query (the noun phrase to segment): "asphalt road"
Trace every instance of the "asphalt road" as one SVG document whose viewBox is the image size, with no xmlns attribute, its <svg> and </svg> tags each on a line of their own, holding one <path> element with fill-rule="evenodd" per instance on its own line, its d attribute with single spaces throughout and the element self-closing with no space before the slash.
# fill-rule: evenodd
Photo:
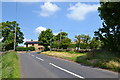
<svg viewBox="0 0 120 80">
<path fill-rule="evenodd" d="M 21 77 L 24 78 L 78 78 L 82 79 L 91 78 L 118 78 L 118 73 L 117 73 L 110 71 L 97 68 L 87 67 L 89 66 L 84 66 L 80 64 L 64 60 L 44 55 L 35 53 L 24 53 L 22 54 L 23 53 L 19 54 L 20 58 L 21 68 Z"/>
</svg>

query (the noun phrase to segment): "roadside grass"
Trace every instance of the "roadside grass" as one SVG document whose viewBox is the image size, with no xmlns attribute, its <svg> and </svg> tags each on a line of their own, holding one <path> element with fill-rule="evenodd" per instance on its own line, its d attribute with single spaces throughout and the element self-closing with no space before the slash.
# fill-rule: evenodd
<svg viewBox="0 0 120 80">
<path fill-rule="evenodd" d="M 76 62 L 85 64 L 95 67 L 97 67 L 110 70 L 117 72 L 120 72 L 120 55 L 118 54 L 113 53 L 109 52 L 93 52 L 94 54 L 94 56 L 89 56 L 92 54 L 88 53 L 86 53 L 88 54 L 84 56 L 80 56 L 76 58 Z"/>
<path fill-rule="evenodd" d="M 97 67 L 110 70 L 117 72 L 120 72 L 120 58 L 118 54 L 114 54 L 109 52 L 98 52 L 100 51 L 92 52 L 83 53 L 69 52 L 64 52 L 50 51 L 45 51 L 47 52 L 43 52 L 40 54 L 45 54 L 46 55 L 60 58 L 69 60 L 79 63 L 90 66 Z"/>
<path fill-rule="evenodd" d="M 5 52 L 7 53 L 3 54 L 1 58 L 2 62 L 2 71 L 1 69 L 2 73 L 1 78 L 20 78 L 20 69 L 19 58 L 16 52 Z"/>
<path fill-rule="evenodd" d="M 83 53 L 79 54 L 81 53 L 69 52 L 65 52 L 51 51 L 45 51 L 47 52 L 43 52 L 40 54 L 45 54 L 46 55 L 60 58 L 67 59 L 72 61 L 76 61 L 76 59 L 77 57 L 86 55 L 86 53 Z"/>
</svg>

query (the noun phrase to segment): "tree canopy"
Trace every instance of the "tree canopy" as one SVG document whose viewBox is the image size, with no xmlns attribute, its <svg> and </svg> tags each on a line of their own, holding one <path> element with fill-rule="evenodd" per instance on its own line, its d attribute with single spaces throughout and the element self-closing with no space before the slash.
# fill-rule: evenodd
<svg viewBox="0 0 120 80">
<path fill-rule="evenodd" d="M 45 50 L 49 50 L 48 46 L 50 46 L 50 42 L 53 36 L 52 30 L 50 29 L 45 30 L 47 31 L 43 31 L 39 34 L 38 41 L 40 41 L 40 42 L 45 48 Z"/>
<path fill-rule="evenodd" d="M 2 22 L 2 33 L 3 41 L 2 39 L 3 47 L 5 50 L 9 50 L 13 49 L 14 45 L 15 29 L 16 26 L 16 47 L 19 43 L 23 43 L 24 36 L 23 38 L 24 35 L 21 31 L 19 25 L 16 21 L 11 21 L 13 22 L 5 21 L 7 22 Z"/>
<path fill-rule="evenodd" d="M 103 20 L 103 26 L 101 29 L 100 27 L 98 31 L 95 31 L 95 36 L 103 42 L 103 45 L 102 45 L 104 49 L 106 49 L 110 51 L 120 51 L 120 2 L 115 2 L 117 3 L 113 2 L 115 3 L 109 2 L 101 2 L 100 5 L 101 5 L 98 9 L 99 13 L 99 17 L 100 15 L 102 22 Z"/>
<path fill-rule="evenodd" d="M 56 48 L 60 48 L 67 49 L 68 47 L 71 43 L 71 39 L 70 39 L 66 36 L 68 36 L 68 33 L 64 32 L 60 32 L 60 34 L 59 32 L 57 36 L 56 34 L 53 38 L 53 47 Z"/>
<path fill-rule="evenodd" d="M 90 36 L 88 35 L 80 34 L 82 35 L 76 35 L 75 37 L 76 47 L 81 48 L 85 48 L 83 49 L 88 48 L 89 45 L 88 44 L 90 40 Z"/>
</svg>

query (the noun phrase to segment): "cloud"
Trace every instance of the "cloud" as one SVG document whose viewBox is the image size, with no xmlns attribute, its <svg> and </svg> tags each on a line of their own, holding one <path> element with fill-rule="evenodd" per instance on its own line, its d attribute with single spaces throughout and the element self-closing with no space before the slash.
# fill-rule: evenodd
<svg viewBox="0 0 120 80">
<path fill-rule="evenodd" d="M 47 29 L 45 27 L 39 26 L 41 27 L 37 27 L 35 30 L 35 32 L 39 34 L 40 33 L 42 32 L 40 31 L 45 31 Z"/>
<path fill-rule="evenodd" d="M 24 44 L 26 41 L 31 41 L 31 39 L 24 38 L 23 42 L 24 40 Z"/>
<path fill-rule="evenodd" d="M 43 4 L 45 5 L 41 5 L 40 8 L 41 9 L 39 13 L 40 16 L 51 16 L 52 15 L 59 10 L 61 9 L 55 4 L 49 3 L 51 2 L 47 2 L 45 3 Z"/>
<path fill-rule="evenodd" d="M 52 34 L 54 35 L 58 35 L 59 32 L 55 33 Z"/>
<path fill-rule="evenodd" d="M 87 4 L 81 3 L 77 3 L 73 6 L 70 6 L 68 9 L 68 11 L 70 11 L 67 15 L 68 18 L 75 20 L 84 20 L 87 14 L 91 12 L 97 11 L 97 10 L 99 6 L 99 4 Z"/>
</svg>

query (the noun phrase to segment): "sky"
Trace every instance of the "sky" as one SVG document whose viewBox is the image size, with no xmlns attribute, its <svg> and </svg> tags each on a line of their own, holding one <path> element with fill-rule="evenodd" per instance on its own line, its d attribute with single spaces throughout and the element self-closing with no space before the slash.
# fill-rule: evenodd
<svg viewBox="0 0 120 80">
<path fill-rule="evenodd" d="M 74 41 L 75 34 L 76 35 L 83 34 L 90 35 L 90 37 L 93 37 L 94 35 L 94 31 L 99 30 L 97 29 L 101 27 L 101 22 L 102 22 L 99 16 L 99 14 L 97 10 L 98 7 L 100 6 L 98 2 L 17 2 L 17 9 L 16 7 L 16 3 L 14 2 L 3 2 L 2 5 L 2 20 L 3 22 L 8 21 L 12 21 L 16 20 L 19 24 L 19 26 L 24 34 L 24 41 L 31 40 L 31 39 L 36 40 L 38 40 L 38 35 L 39 37 L 40 32 L 50 28 L 53 32 L 55 35 L 60 32 L 60 28 L 63 31 L 68 33 L 68 37 Z"/>
</svg>

